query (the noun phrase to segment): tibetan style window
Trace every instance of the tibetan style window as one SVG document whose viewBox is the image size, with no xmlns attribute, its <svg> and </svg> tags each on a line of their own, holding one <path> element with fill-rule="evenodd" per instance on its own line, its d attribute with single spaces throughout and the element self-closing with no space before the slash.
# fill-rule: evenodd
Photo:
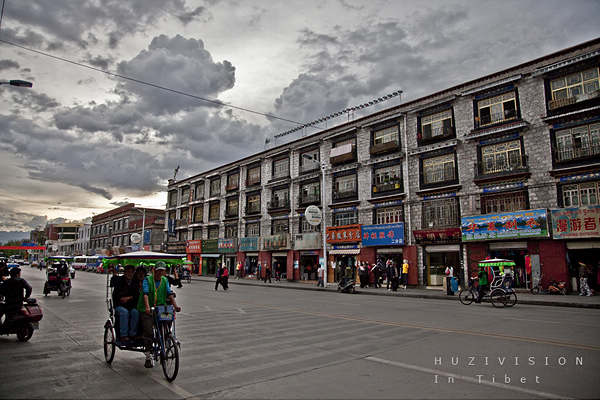
<svg viewBox="0 0 600 400">
<path fill-rule="evenodd" d="M 289 230 L 289 220 L 290 219 L 287 218 L 283 219 L 277 219 L 272 221 L 272 233 L 273 235 L 283 233 L 287 233 Z"/>
<path fill-rule="evenodd" d="M 225 238 L 237 238 L 238 236 L 238 225 L 236 224 L 227 224 L 229 225 L 225 225 Z"/>
<path fill-rule="evenodd" d="M 181 217 L 180 217 L 182 225 L 187 225 L 188 221 L 189 213 L 189 208 L 184 208 L 182 209 L 181 210 Z"/>
<path fill-rule="evenodd" d="M 198 205 L 200 206 L 195 206 L 193 212 L 193 220 L 192 218 L 193 223 L 199 223 L 203 222 L 203 213 L 204 209 L 203 205 Z"/>
<path fill-rule="evenodd" d="M 301 185 L 300 190 L 300 204 L 319 203 L 321 199 L 320 188 L 320 182 L 312 182 Z"/>
<path fill-rule="evenodd" d="M 594 205 L 599 205 L 600 181 L 594 181 L 592 182 L 587 182 L 569 185 L 565 185 L 562 187 L 563 205 L 565 207 L 572 207 Z"/>
<path fill-rule="evenodd" d="M 212 179 L 210 182 L 210 196 L 212 197 L 220 195 L 221 188 L 220 190 L 221 181 L 220 177 L 218 178 Z"/>
<path fill-rule="evenodd" d="M 373 185 L 373 192 L 378 193 L 397 190 L 400 190 L 402 187 L 401 164 L 389 166 L 382 168 L 378 168 L 374 170 L 373 177 L 374 180 Z"/>
<path fill-rule="evenodd" d="M 319 148 L 303 152 L 300 155 L 299 161 L 300 163 L 300 173 L 311 171 L 318 170 L 320 166 L 319 157 Z"/>
<path fill-rule="evenodd" d="M 233 217 L 238 216 L 238 212 L 239 200 L 237 196 L 236 197 L 228 198 L 226 201 L 226 216 L 229 217 Z"/>
<path fill-rule="evenodd" d="M 277 160 L 273 161 L 273 179 L 281 178 L 290 176 L 289 175 L 289 159 L 287 158 Z"/>
<path fill-rule="evenodd" d="M 213 221 L 218 220 L 216 221 L 220 220 L 220 202 L 218 201 L 210 203 L 209 210 L 209 220 Z"/>
<path fill-rule="evenodd" d="M 342 226 L 356 224 L 358 223 L 358 215 L 357 210 L 351 210 L 347 211 L 333 212 L 333 226 Z"/>
<path fill-rule="evenodd" d="M 356 161 L 356 138 L 350 138 L 345 140 L 333 143 L 332 148 L 330 152 L 330 162 L 333 164 L 339 164 Z"/>
<path fill-rule="evenodd" d="M 384 153 L 396 150 L 400 146 L 399 131 L 399 125 L 398 124 L 390 126 L 375 128 L 372 132 L 372 145 L 370 151 L 371 154 L 375 154 Z"/>
<path fill-rule="evenodd" d="M 210 226 L 208 229 L 208 239 L 218 239 L 219 237 L 219 226 Z"/>
<path fill-rule="evenodd" d="M 194 193 L 194 200 L 202 200 L 204 197 L 204 182 L 199 182 L 195 184 Z"/>
<path fill-rule="evenodd" d="M 169 191 L 168 197 L 168 201 L 169 207 L 175 207 L 177 204 L 177 191 L 171 190 L 173 191 Z"/>
<path fill-rule="evenodd" d="M 481 196 L 481 210 L 482 214 L 497 213 L 525 210 L 527 209 L 527 191 L 520 191 L 518 192 L 497 194 L 491 195 Z"/>
<path fill-rule="evenodd" d="M 522 155 L 521 140 L 513 140 L 515 141 L 504 142 L 481 147 L 481 166 L 480 171 L 484 174 L 492 174 L 510 171 L 513 171 L 525 167 L 524 158 Z"/>
<path fill-rule="evenodd" d="M 202 238 L 202 229 L 200 228 L 198 228 L 193 230 L 192 237 L 193 240 L 201 240 Z"/>
<path fill-rule="evenodd" d="M 306 218 L 302 217 L 301 220 L 300 227 L 299 225 L 300 233 L 302 233 L 321 232 L 321 226 L 320 224 L 315 226 L 312 225 L 307 222 Z"/>
<path fill-rule="evenodd" d="M 453 127 L 452 110 L 450 109 L 445 111 L 421 117 L 420 121 L 421 125 L 421 131 L 418 139 L 424 141 L 449 136 L 453 134 Z"/>
<path fill-rule="evenodd" d="M 261 169 L 260 165 L 248 168 L 246 185 L 248 186 L 259 185 L 261 180 Z"/>
<path fill-rule="evenodd" d="M 480 100 L 477 103 L 476 127 L 481 127 L 507 121 L 514 120 L 517 118 L 517 109 L 516 92 L 512 91 L 497 96 Z"/>
<path fill-rule="evenodd" d="M 340 176 L 334 178 L 333 187 L 333 200 L 339 200 L 353 198 L 357 198 L 357 178 L 355 174 Z"/>
<path fill-rule="evenodd" d="M 555 132 L 556 141 L 555 160 L 561 162 L 590 157 L 596 157 L 600 156 L 600 123 L 596 123 L 567 129 L 559 130 Z"/>
<path fill-rule="evenodd" d="M 259 237 L 260 235 L 260 222 L 253 222 L 251 223 L 247 223 L 246 226 L 246 237 Z"/>
<path fill-rule="evenodd" d="M 456 181 L 456 174 L 455 157 L 454 153 L 452 153 L 441 156 L 424 159 L 422 161 L 422 166 L 423 182 L 425 185 L 436 184 L 445 182 Z"/>
<path fill-rule="evenodd" d="M 584 71 L 579 72 L 555 79 L 550 82 L 550 87 L 552 95 L 552 100 L 558 100 L 570 98 L 575 98 L 581 95 L 594 93 L 600 89 L 599 80 L 599 73 L 598 66 Z"/>
<path fill-rule="evenodd" d="M 187 240 L 188 233 L 187 230 L 183 230 L 179 231 L 178 239 L 179 241 L 183 241 Z"/>
<path fill-rule="evenodd" d="M 187 186 L 181 189 L 181 204 L 184 204 L 189 202 L 190 188 L 191 187 Z"/>
<path fill-rule="evenodd" d="M 453 198 L 425 201 L 422 204 L 422 220 L 424 229 L 454 227 L 459 226 L 459 214 L 458 199 L 454 196 Z"/>
<path fill-rule="evenodd" d="M 270 208 L 280 208 L 289 207 L 290 204 L 289 199 L 289 188 L 285 188 L 283 189 L 273 190 L 272 197 L 270 204 Z"/>
<path fill-rule="evenodd" d="M 403 221 L 403 206 L 397 206 L 395 207 L 384 207 L 378 208 L 374 210 L 375 216 L 375 224 L 389 224 L 401 222 Z"/>
<path fill-rule="evenodd" d="M 229 191 L 237 190 L 239 186 L 239 173 L 235 173 L 227 176 L 227 183 L 226 190 Z"/>
<path fill-rule="evenodd" d="M 255 194 L 247 195 L 246 202 L 246 214 L 259 213 L 260 213 L 261 209 L 261 198 L 260 193 Z"/>
</svg>

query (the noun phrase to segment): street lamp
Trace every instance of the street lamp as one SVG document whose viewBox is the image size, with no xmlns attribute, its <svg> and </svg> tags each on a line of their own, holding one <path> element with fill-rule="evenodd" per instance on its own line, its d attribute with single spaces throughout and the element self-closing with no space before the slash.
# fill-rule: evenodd
<svg viewBox="0 0 600 400">
<path fill-rule="evenodd" d="M 26 87 L 31 88 L 33 85 L 33 83 L 28 81 L 20 80 L 2 80 L 1 82 L 0 80 L 0 85 L 5 84 L 13 86 L 22 87 Z"/>
</svg>

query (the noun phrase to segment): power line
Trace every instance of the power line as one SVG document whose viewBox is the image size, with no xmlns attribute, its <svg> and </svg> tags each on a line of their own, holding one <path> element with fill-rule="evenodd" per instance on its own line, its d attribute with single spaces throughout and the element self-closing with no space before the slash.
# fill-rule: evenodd
<svg viewBox="0 0 600 400">
<path fill-rule="evenodd" d="M 0 42 L 31 52 L 47 57 L 99 72 L 115 77 L 170 92 L 217 105 L 221 107 L 227 107 L 279 120 L 299 125 L 304 125 L 300 122 L 257 111 L 246 108 L 224 103 L 222 101 L 205 98 L 174 89 L 141 80 L 101 69 L 82 63 L 74 61 L 24 46 L 0 38 Z"/>
</svg>

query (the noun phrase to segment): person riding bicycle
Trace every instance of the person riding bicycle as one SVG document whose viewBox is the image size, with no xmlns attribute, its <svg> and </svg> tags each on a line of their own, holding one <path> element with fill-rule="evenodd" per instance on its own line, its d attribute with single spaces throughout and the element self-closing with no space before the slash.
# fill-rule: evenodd
<svg viewBox="0 0 600 400">
<path fill-rule="evenodd" d="M 490 267 L 486 267 L 480 266 L 479 269 L 478 276 L 479 280 L 478 291 L 478 296 L 476 300 L 476 303 L 480 303 L 488 288 L 489 283 L 488 278 L 488 273 L 487 269 Z"/>
<path fill-rule="evenodd" d="M 151 349 L 153 337 L 153 329 L 154 319 L 151 308 L 160 305 L 172 304 L 176 312 L 182 311 L 177 304 L 167 278 L 165 277 L 166 269 L 166 265 L 163 261 L 158 261 L 155 266 L 153 273 L 147 276 L 142 285 L 142 291 L 138 301 L 137 309 L 140 314 L 140 319 L 146 350 L 146 360 L 144 366 L 151 369 L 153 366 Z"/>
</svg>

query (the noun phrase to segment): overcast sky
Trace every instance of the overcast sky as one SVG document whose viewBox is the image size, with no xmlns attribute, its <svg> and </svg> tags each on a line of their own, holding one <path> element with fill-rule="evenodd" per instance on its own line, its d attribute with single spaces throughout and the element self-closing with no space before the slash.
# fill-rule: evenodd
<svg viewBox="0 0 600 400">
<path fill-rule="evenodd" d="M 401 89 L 404 102 L 600 36 L 600 1 L 500 1 L 268 0 L 6 0 L 0 28 L 0 38 L 45 53 L 179 91 L 304 123 L 344 108 Z M 0 85 L 0 231 L 26 231 L 54 218 L 80 219 L 111 209 L 125 200 L 163 209 L 166 199 L 165 184 L 179 164 L 181 179 L 264 149 L 265 138 L 295 126 L 287 123 L 117 78 L 0 42 L 0 79 L 25 79 L 35 83 L 31 89 Z"/>
</svg>

